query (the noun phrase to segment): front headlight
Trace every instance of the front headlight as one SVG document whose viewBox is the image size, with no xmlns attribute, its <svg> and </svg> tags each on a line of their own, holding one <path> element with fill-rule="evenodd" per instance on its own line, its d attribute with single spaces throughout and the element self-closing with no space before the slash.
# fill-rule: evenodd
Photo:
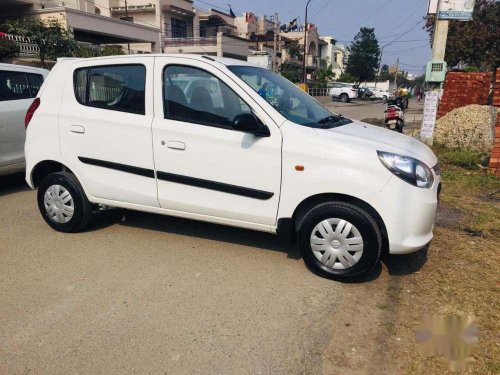
<svg viewBox="0 0 500 375">
<path fill-rule="evenodd" d="M 434 177 L 430 168 L 422 162 L 411 157 L 382 151 L 377 151 L 379 158 L 383 165 L 387 168 L 394 174 L 405 181 L 415 186 L 422 188 L 430 188 L 434 181 Z"/>
</svg>

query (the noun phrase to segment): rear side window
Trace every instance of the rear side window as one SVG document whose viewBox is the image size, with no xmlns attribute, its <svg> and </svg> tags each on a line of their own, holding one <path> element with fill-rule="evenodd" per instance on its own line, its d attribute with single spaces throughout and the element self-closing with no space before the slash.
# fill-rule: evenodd
<svg viewBox="0 0 500 375">
<path fill-rule="evenodd" d="M 14 100 L 27 99 L 32 97 L 30 90 L 26 73 L 22 72 L 6 71 L 0 71 L 0 101 L 7 101 Z"/>
<path fill-rule="evenodd" d="M 145 86 L 146 68 L 142 65 L 135 64 L 133 65 L 124 65 L 100 66 L 77 69 L 74 74 L 74 90 L 77 101 L 81 104 L 87 106 L 105 109 L 138 114 L 145 114 Z"/>
<path fill-rule="evenodd" d="M 38 74 L 31 73 L 27 73 L 28 83 L 29 81 L 29 86 L 31 94 L 31 97 L 36 97 L 44 80 L 42 75 Z"/>
</svg>

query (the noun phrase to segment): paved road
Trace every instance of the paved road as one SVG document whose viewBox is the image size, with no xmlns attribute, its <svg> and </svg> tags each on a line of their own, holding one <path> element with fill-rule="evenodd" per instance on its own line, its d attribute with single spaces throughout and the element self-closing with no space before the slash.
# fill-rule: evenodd
<svg viewBox="0 0 500 375">
<path fill-rule="evenodd" d="M 365 101 L 357 100 L 347 103 L 342 103 L 338 101 L 333 102 L 328 98 L 322 98 L 319 100 L 328 106 L 333 112 L 342 114 L 344 116 L 356 120 L 361 120 L 369 118 L 372 119 L 383 119 L 386 105 L 380 101 Z M 405 117 L 408 124 L 414 123 L 419 125 L 422 119 L 423 107 L 423 101 L 417 102 L 417 99 L 410 99 L 409 107 L 405 112 Z"/>
<path fill-rule="evenodd" d="M 22 175 L 0 179 L 0 374 L 34 373 L 39 374 L 59 374 L 166 373 L 170 374 L 221 373 L 320 373 L 322 354 L 331 337 L 332 316 L 342 306 L 345 295 L 341 284 L 322 279 L 309 272 L 294 250 L 271 235 L 156 215 L 127 212 L 124 217 L 113 215 L 100 218 L 97 225 L 84 234 L 61 234 L 49 229 L 37 211 L 34 192 L 26 189 Z"/>
</svg>

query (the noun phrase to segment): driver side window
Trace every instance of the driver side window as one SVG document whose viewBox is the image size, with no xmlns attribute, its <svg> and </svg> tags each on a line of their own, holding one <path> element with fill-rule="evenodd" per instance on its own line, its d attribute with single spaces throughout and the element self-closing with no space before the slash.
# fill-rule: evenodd
<svg viewBox="0 0 500 375">
<path fill-rule="evenodd" d="M 233 91 L 223 82 L 211 74 L 198 68 L 176 65 L 168 65 L 164 70 L 163 76 L 164 96 L 164 117 L 168 119 L 217 127 L 232 129 L 233 121 L 236 116 L 245 113 L 251 113 L 249 106 Z"/>
</svg>

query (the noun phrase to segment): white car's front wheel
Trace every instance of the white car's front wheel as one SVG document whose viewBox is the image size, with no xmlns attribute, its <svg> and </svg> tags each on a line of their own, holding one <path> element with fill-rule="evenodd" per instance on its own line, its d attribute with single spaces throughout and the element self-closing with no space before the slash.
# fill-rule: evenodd
<svg viewBox="0 0 500 375">
<path fill-rule="evenodd" d="M 341 202 L 326 202 L 315 207 L 305 214 L 299 225 L 297 240 L 299 249 L 306 264 L 312 271 L 321 276 L 333 279 L 347 279 L 362 275 L 372 270 L 379 260 L 382 247 L 382 239 L 380 230 L 374 219 L 364 210 L 353 204 Z"/>
</svg>

